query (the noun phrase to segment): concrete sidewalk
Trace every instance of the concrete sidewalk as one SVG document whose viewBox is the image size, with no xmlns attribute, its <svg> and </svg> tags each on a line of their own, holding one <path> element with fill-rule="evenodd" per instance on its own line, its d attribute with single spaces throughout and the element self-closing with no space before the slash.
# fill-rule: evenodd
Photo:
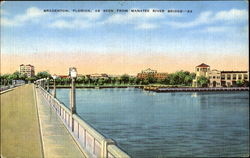
<svg viewBox="0 0 250 158">
<path fill-rule="evenodd" d="M 38 89 L 36 89 L 37 102 L 38 112 L 40 122 L 42 137 L 44 150 L 44 154 L 45 158 L 80 158 L 85 157 L 72 137 L 60 119 L 55 112 L 48 104 L 42 95 L 40 94 Z"/>
<path fill-rule="evenodd" d="M 41 138 L 38 119 L 37 110 L 35 102 L 35 98 L 33 90 L 33 84 L 21 86 L 10 91 L 0 95 L 1 103 L 1 141 L 0 145 L 1 151 L 1 157 L 6 158 L 4 157 L 8 157 L 15 158 L 13 157 L 26 158 L 39 158 L 43 157 L 42 143 Z"/>
</svg>

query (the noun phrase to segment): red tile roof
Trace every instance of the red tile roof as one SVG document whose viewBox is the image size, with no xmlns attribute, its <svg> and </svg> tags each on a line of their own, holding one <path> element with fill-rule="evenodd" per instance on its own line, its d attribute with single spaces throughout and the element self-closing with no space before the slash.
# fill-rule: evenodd
<svg viewBox="0 0 250 158">
<path fill-rule="evenodd" d="M 67 75 L 57 75 L 61 78 L 69 78 L 69 76 Z"/>
<path fill-rule="evenodd" d="M 195 67 L 211 67 L 208 65 L 203 63 L 197 66 Z"/>
</svg>

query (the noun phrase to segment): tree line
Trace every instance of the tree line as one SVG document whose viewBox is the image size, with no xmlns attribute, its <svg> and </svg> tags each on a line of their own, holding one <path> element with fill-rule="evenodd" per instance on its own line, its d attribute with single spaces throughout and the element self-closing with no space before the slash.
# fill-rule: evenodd
<svg viewBox="0 0 250 158">
<path fill-rule="evenodd" d="M 176 71 L 178 72 L 168 74 L 166 78 L 160 79 L 158 79 L 153 76 L 149 75 L 145 78 L 139 78 L 125 74 L 122 75 L 118 77 L 109 77 L 97 78 L 93 78 L 86 76 L 78 76 L 76 79 L 76 84 L 83 85 L 145 85 L 154 84 L 175 85 L 192 86 L 192 81 L 195 77 L 195 73 L 191 73 L 187 71 Z M 45 78 L 50 78 L 51 82 L 53 80 L 51 74 L 45 71 L 41 72 L 39 72 L 33 77 L 29 77 L 25 74 L 21 74 L 17 71 L 12 74 L 8 74 L 0 75 L 1 81 L 1 85 L 7 85 L 11 84 L 13 80 L 23 80 L 27 83 L 29 82 L 33 82 L 38 79 Z M 71 79 L 69 78 L 65 78 L 57 77 L 55 81 L 57 85 L 69 85 L 71 81 Z"/>
<path fill-rule="evenodd" d="M 27 74 L 22 74 L 18 71 L 16 71 L 12 74 L 6 74 L 0 75 L 1 83 L 1 85 L 8 85 L 12 84 L 12 81 L 15 80 L 22 80 L 26 82 L 26 83 L 30 82 L 34 82 L 35 80 L 43 78 L 47 78 L 47 77 L 51 78 L 51 75 L 47 72 L 46 71 L 42 72 L 38 72 L 37 75 L 36 75 L 32 77 L 28 77 Z"/>
</svg>

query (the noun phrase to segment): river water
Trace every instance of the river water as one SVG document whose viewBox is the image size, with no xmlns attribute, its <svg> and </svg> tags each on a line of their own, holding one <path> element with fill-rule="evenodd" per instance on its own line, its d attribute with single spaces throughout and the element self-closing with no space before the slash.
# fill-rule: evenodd
<svg viewBox="0 0 250 158">
<path fill-rule="evenodd" d="M 121 148 L 133 157 L 146 158 L 157 157 L 206 156 L 235 156 L 249 156 L 249 92 L 196 92 L 158 93 L 145 91 L 134 88 L 111 89 L 76 89 L 76 96 L 77 113 L 104 135 L 115 140 Z M 57 89 L 57 96 L 60 101 L 64 102 L 66 106 L 69 106 L 69 89 Z"/>
</svg>

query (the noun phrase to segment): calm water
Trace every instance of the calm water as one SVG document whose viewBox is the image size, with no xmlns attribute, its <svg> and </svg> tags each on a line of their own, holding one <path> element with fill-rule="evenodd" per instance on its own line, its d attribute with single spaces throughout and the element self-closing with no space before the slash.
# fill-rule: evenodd
<svg viewBox="0 0 250 158">
<path fill-rule="evenodd" d="M 147 92 L 140 89 L 128 88 L 124 89 L 76 89 L 76 95 L 77 113 L 83 118 L 106 136 L 115 140 L 119 146 L 133 157 L 147 158 L 148 157 L 163 157 L 186 156 L 245 156 L 249 155 L 249 99 L 248 92 L 207 92 L 195 93 L 191 92 L 187 93 L 161 93 Z M 68 106 L 69 104 L 69 89 L 57 89 L 57 97 Z"/>
</svg>

